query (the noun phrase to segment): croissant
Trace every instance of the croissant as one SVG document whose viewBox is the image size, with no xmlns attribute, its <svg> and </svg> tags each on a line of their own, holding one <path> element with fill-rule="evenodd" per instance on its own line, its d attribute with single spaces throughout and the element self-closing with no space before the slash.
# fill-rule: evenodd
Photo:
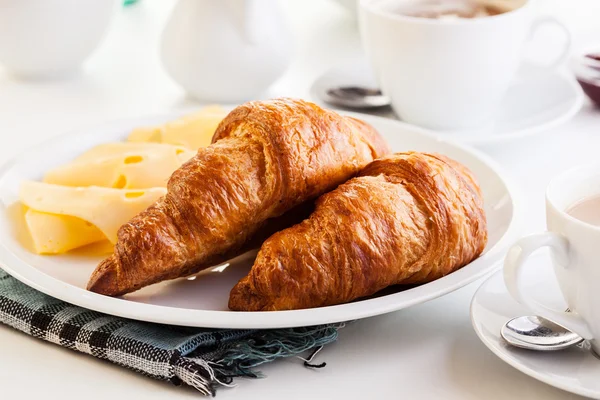
<svg viewBox="0 0 600 400">
<path fill-rule="evenodd" d="M 307 220 L 273 235 L 264 242 L 248 275 L 240 280 L 230 293 L 229 309 L 243 311 L 258 311 L 300 309 L 340 304 L 373 294 L 391 285 L 402 284 L 420 284 L 432 281 L 459 269 L 480 255 L 487 242 L 486 220 L 481 191 L 472 173 L 459 163 L 440 155 L 413 152 L 390 155 L 372 162 L 360 174 L 317 200 L 315 210 Z"/>
<path fill-rule="evenodd" d="M 295 222 L 294 218 L 276 217 L 334 188 L 354 175 L 375 158 L 388 153 L 387 145 L 374 129 L 366 123 L 325 110 L 312 103 L 291 99 L 278 99 L 269 101 L 249 102 L 234 109 L 218 126 L 211 144 L 174 172 L 168 183 L 168 194 L 120 228 L 114 253 L 100 264 L 93 273 L 88 284 L 88 290 L 107 295 L 121 295 L 160 281 L 186 276 L 246 251 L 254 236 L 263 239 L 285 220 Z"/>
</svg>

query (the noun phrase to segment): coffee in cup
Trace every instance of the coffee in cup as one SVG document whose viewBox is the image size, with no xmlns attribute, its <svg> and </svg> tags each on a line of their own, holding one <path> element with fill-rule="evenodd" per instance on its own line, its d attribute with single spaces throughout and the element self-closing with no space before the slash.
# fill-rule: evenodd
<svg viewBox="0 0 600 400">
<path fill-rule="evenodd" d="M 381 8 L 391 13 L 396 13 L 400 15 L 423 18 L 440 19 L 467 18 L 479 18 L 497 15 L 510 11 L 515 7 L 514 1 L 450 0 L 421 0 L 423 1 L 404 2 L 390 1 L 386 3 L 382 1 Z"/>
<path fill-rule="evenodd" d="M 600 195 L 594 195 L 577 201 L 566 210 L 568 214 L 581 221 L 596 226 L 600 226 Z"/>
</svg>

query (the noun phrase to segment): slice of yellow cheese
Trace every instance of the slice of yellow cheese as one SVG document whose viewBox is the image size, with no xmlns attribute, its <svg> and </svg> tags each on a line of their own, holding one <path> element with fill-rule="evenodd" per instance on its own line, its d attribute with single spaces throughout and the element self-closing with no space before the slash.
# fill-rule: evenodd
<svg viewBox="0 0 600 400">
<path fill-rule="evenodd" d="M 119 227 L 152 204 L 168 191 L 164 188 L 155 188 L 132 190 L 106 188 L 94 186 L 86 187 L 71 187 L 38 182 L 26 181 L 21 184 L 20 191 L 20 201 L 30 208 L 40 212 L 77 217 L 96 226 L 112 243 L 116 243 L 117 233 Z"/>
<path fill-rule="evenodd" d="M 147 142 L 162 143 L 163 127 L 140 127 L 133 130 L 128 137 L 127 141 L 134 143 L 142 143 Z"/>
<path fill-rule="evenodd" d="M 25 214 L 25 220 L 33 241 L 34 247 L 38 254 L 58 254 L 105 239 L 104 234 L 92 224 L 79 218 L 71 216 L 44 213 L 29 208 Z"/>
<path fill-rule="evenodd" d="M 218 125 L 227 114 L 225 110 L 219 106 L 210 106 L 204 108 L 197 112 L 167 123 L 161 126 L 155 127 L 139 128 L 132 131 L 128 139 L 131 142 L 152 142 L 167 143 L 175 145 L 180 145 L 195 150 L 210 145 L 214 133 Z"/>
<path fill-rule="evenodd" d="M 167 144 L 145 143 L 109 143 L 97 146 L 77 158 L 72 162 L 49 171 L 45 174 L 44 182 L 53 184 L 71 186 L 95 186 L 132 189 L 158 187 L 166 187 L 169 177 L 182 164 L 194 156 L 195 152 L 182 147 Z"/>
</svg>

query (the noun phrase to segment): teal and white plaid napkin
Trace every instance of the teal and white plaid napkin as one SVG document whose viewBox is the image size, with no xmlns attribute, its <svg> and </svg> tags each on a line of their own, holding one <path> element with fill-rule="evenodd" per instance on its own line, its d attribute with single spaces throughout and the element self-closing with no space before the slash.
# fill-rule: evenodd
<svg viewBox="0 0 600 400">
<path fill-rule="evenodd" d="M 322 346 L 336 340 L 340 325 L 326 325 L 300 328 L 269 330 L 223 330 L 190 328 L 147 323 L 111 316 L 79 307 L 48 296 L 25 285 L 0 269 L 0 322 L 38 338 L 115 363 L 155 379 L 168 380 L 177 385 L 184 384 L 192 386 L 205 395 L 214 395 L 218 386 L 230 386 L 234 377 L 259 377 L 256 366 L 284 357 L 297 356 L 304 352 L 312 351 L 311 357 L 304 361 L 305 366 L 316 368 L 324 366 L 311 364 L 311 359 Z"/>
</svg>

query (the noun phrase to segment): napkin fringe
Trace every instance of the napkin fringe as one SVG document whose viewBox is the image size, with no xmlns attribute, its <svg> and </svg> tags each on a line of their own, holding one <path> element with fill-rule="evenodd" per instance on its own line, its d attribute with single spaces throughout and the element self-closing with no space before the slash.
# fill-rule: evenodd
<svg viewBox="0 0 600 400">
<path fill-rule="evenodd" d="M 336 340 L 338 336 L 338 329 L 342 328 L 345 324 L 329 324 L 331 325 L 271 330 L 260 331 L 256 334 L 236 343 L 224 353 L 221 360 L 216 367 L 227 376 L 244 376 L 254 378 L 263 377 L 262 373 L 254 369 L 261 365 L 283 357 L 297 356 L 305 351 L 323 346 Z"/>
<path fill-rule="evenodd" d="M 278 358 L 296 356 L 303 360 L 306 367 L 317 368 L 325 367 L 325 363 L 314 365 L 310 363 L 320 348 L 325 345 L 335 341 L 338 336 L 338 329 L 342 328 L 345 324 L 330 324 L 332 325 L 272 330 L 258 331 L 247 338 L 229 346 L 223 353 L 218 362 L 208 362 L 200 358 L 193 357 L 193 353 L 187 357 L 179 356 L 174 362 L 174 374 L 177 379 L 195 388 L 203 394 L 214 396 L 217 386 L 223 386 L 230 387 L 235 386 L 232 382 L 234 377 L 261 378 L 265 376 L 255 368 Z M 300 354 L 313 349 L 313 353 L 306 359 L 299 356 Z"/>
<path fill-rule="evenodd" d="M 216 392 L 216 385 L 230 386 L 228 382 L 224 382 L 217 378 L 215 371 L 209 364 L 207 361 L 200 359 L 192 359 L 185 357 L 179 356 L 175 362 L 173 370 L 174 376 L 171 380 L 174 384 L 178 385 L 182 382 L 196 389 L 204 395 L 209 395 L 214 396 Z"/>
</svg>

